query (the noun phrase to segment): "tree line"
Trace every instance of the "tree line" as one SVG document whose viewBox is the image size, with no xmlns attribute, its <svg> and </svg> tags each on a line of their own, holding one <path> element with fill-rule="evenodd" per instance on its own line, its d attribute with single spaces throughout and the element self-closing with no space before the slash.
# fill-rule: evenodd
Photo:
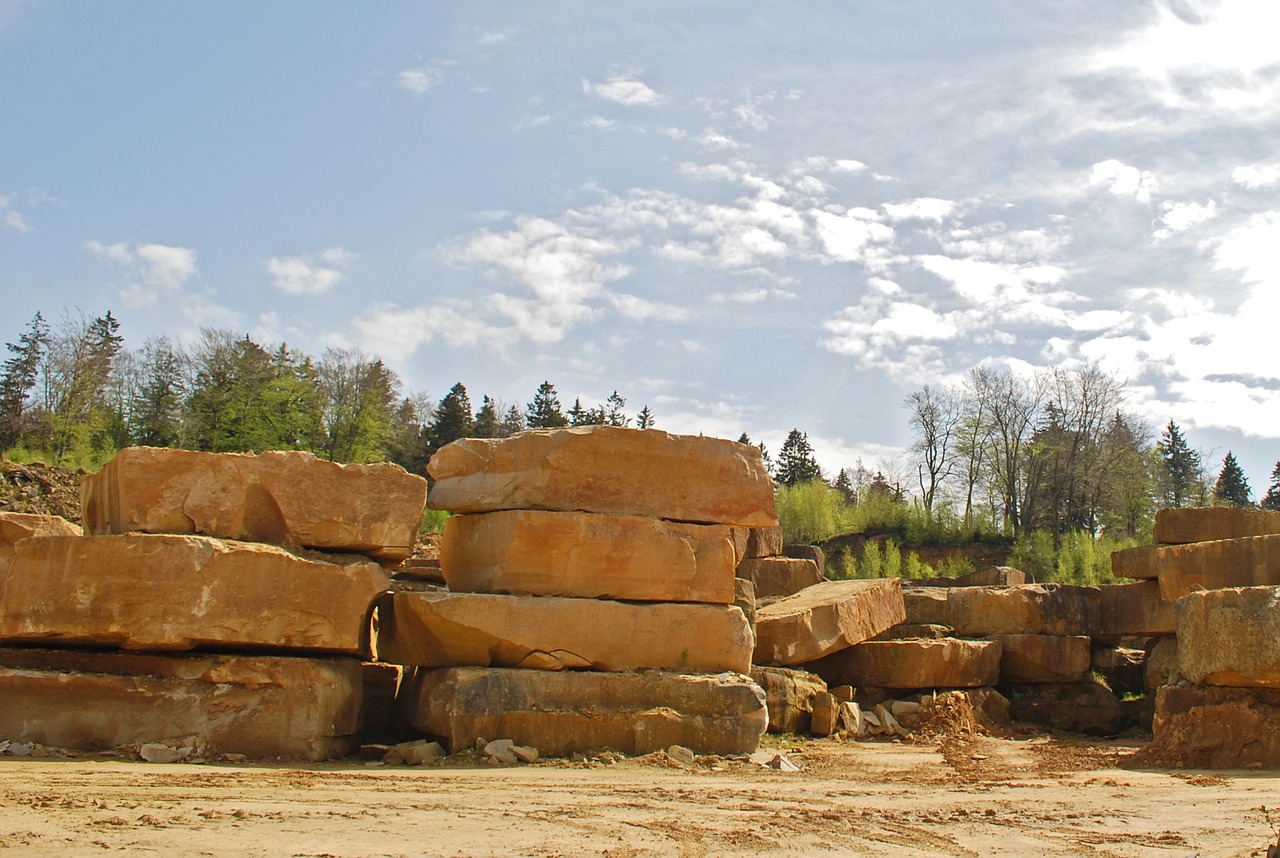
<svg viewBox="0 0 1280 858">
<path fill-rule="evenodd" d="M 379 359 L 353 349 L 329 348 L 319 358 L 280 344 L 259 343 L 245 333 L 207 328 L 187 347 L 162 336 L 148 338 L 138 349 L 126 349 L 118 320 L 110 311 L 98 317 L 67 313 L 53 326 L 38 312 L 15 342 L 6 343 L 7 359 L 0 363 L 0 452 L 95 469 L 126 445 L 147 445 L 219 452 L 306 450 L 333 462 L 395 461 L 414 473 L 423 473 L 432 453 L 460 437 L 504 437 L 524 429 L 597 424 L 654 427 L 654 415 L 646 404 L 634 417 L 626 413 L 626 399 L 615 390 L 601 406 L 584 406 L 580 398 L 564 409 L 554 384 L 544 380 L 527 406 L 507 405 L 485 394 L 475 411 L 465 386 L 457 382 L 438 403 L 422 392 L 405 392 L 399 376 Z"/>
</svg>

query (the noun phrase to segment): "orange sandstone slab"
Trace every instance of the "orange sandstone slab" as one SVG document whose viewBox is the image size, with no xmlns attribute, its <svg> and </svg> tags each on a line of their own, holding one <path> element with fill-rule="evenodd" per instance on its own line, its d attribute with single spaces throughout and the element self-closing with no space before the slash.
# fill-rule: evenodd
<svg viewBox="0 0 1280 858">
<path fill-rule="evenodd" d="M 773 483 L 765 468 L 758 448 L 722 439 L 668 434 L 662 430 L 596 426 L 522 432 L 505 439 L 462 439 L 444 447 L 433 456 L 427 471 L 435 481 L 428 501 L 430 508 L 469 513 L 514 509 L 577 511 L 662 518 L 686 522 L 761 527 L 777 526 Z"/>
<path fill-rule="evenodd" d="M 63 748 L 92 751 L 148 742 L 184 743 L 194 737 L 214 753 L 238 753 L 254 758 L 282 757 L 315 761 L 344 756 L 360 745 L 361 663 L 353 658 L 308 658 L 243 655 L 167 655 L 0 648 L 0 735 L 12 741 L 28 741 Z"/>
<path fill-rule="evenodd" d="M 1155 579 L 1158 575 L 1158 570 L 1156 562 L 1158 548 L 1154 545 L 1144 545 L 1118 550 L 1112 552 L 1111 559 L 1112 575 L 1118 578 L 1141 579 Z"/>
<path fill-rule="evenodd" d="M 791 596 L 811 586 L 821 583 L 824 579 L 815 562 L 809 559 L 772 556 L 771 557 L 747 558 L 741 561 L 736 570 L 737 577 L 752 582 L 757 598 Z"/>
<path fill-rule="evenodd" d="M 601 671 L 661 670 L 690 673 L 749 672 L 754 636 L 741 609 L 734 606 L 667 603 L 639 603 L 552 597 L 402 591 L 386 596 L 379 606 L 378 650 L 381 661 L 425 667 L 458 666 L 497 666 L 547 670 L 586 669 Z"/>
<path fill-rule="evenodd" d="M 131 534 L 93 537 L 35 537 L 18 542 L 0 601 L 0 642 L 118 647 L 126 649 L 182 651 L 197 648 L 313 649 L 333 653 L 363 654 L 368 648 L 368 623 L 374 600 L 389 587 L 389 575 L 375 563 L 362 559 L 343 566 L 299 557 L 277 547 L 194 536 Z"/>
<path fill-rule="evenodd" d="M 805 666 L 832 684 L 903 689 L 984 687 L 996 685 L 999 681 L 1002 647 L 1000 642 L 944 638 L 925 640 L 868 641 L 835 653 Z"/>
<path fill-rule="evenodd" d="M 28 514 L 0 511 L 0 593 L 4 587 L 4 574 L 13 556 L 13 545 L 19 540 L 34 536 L 78 536 L 82 534 L 80 526 L 55 515 Z"/>
<path fill-rule="evenodd" d="M 903 621 L 905 616 L 901 585 L 897 578 L 822 582 L 757 610 L 755 664 L 792 666 L 806 663 L 866 640 Z"/>
<path fill-rule="evenodd" d="M 1280 535 L 1264 535 L 1159 547 L 1156 551 L 1161 598 L 1166 601 L 1175 601 L 1193 591 L 1227 588 L 1280 585 Z"/>
<path fill-rule="evenodd" d="M 1280 534 L 1280 511 L 1243 508 L 1214 507 L 1174 508 L 1157 510 L 1153 534 L 1154 542 L 1161 544 L 1182 544 Z"/>
<path fill-rule="evenodd" d="M 441 546 L 441 565 L 448 587 L 455 592 L 503 593 L 646 601 L 732 603 L 734 599 L 734 550 L 729 527 L 718 525 L 696 525 L 632 516 L 526 510 L 516 510 L 450 517 L 446 523 Z"/>
<path fill-rule="evenodd" d="M 259 454 L 218 454 L 162 448 L 132 447 L 120 451 L 99 473 L 84 477 L 81 489 L 82 516 L 87 534 L 102 535 L 134 532 L 207 535 L 220 538 L 279 544 L 293 544 L 326 551 L 362 553 L 391 564 L 411 555 L 426 498 L 426 480 L 390 463 L 340 465 L 301 451 L 266 452 Z"/>
<path fill-rule="evenodd" d="M 1183 678 L 1199 685 L 1280 688 L 1280 587 L 1247 587 L 1194 592 L 1180 599 L 1177 609 L 1177 633 L 1179 670 Z"/>
<path fill-rule="evenodd" d="M 1081 681 L 1089 671 L 1091 666 L 1091 639 L 1085 636 L 1025 634 L 1010 634 L 995 637 L 1002 645 L 1000 668 L 1000 683 L 1062 683 Z"/>
<path fill-rule="evenodd" d="M 1175 602 L 1161 600 L 1159 582 L 1152 580 L 1125 584 L 1104 585 L 1100 587 L 1100 635 L 1104 637 L 1141 636 L 1172 634 L 1176 628 Z"/>
</svg>

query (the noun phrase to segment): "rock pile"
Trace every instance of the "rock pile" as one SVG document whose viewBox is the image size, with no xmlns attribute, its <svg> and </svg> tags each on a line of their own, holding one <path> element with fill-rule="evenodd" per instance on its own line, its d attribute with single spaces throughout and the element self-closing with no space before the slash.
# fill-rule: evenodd
<svg viewBox="0 0 1280 858">
<path fill-rule="evenodd" d="M 1212 508 L 1163 510 L 1157 514 L 1155 535 L 1158 545 L 1117 558 L 1116 564 L 1129 571 L 1140 571 L 1155 583 L 1166 604 L 1176 600 L 1174 638 L 1168 638 L 1162 655 L 1162 682 L 1155 697 L 1154 740 L 1145 753 L 1156 764 L 1213 768 L 1280 768 L 1280 513 L 1258 510 Z"/>
<path fill-rule="evenodd" d="M 390 581 L 382 565 L 408 556 L 425 501 L 426 481 L 392 465 L 334 465 L 303 452 L 221 455 L 132 447 L 82 483 L 82 513 L 89 535 L 70 535 L 67 524 L 0 518 L 0 733 L 2 738 L 87 750 L 137 744 L 204 748 L 231 755 L 320 759 L 346 754 L 358 744 L 363 691 L 361 659 L 370 653 L 369 612 Z"/>
<path fill-rule="evenodd" d="M 763 693 L 748 677 L 755 635 L 735 599 L 734 573 L 744 529 L 776 527 L 772 483 L 755 448 L 723 440 L 603 426 L 524 432 L 506 439 L 462 439 L 440 450 L 429 465 L 432 507 L 456 513 L 446 523 L 439 560 L 448 591 L 422 586 L 399 589 L 379 604 L 379 658 L 408 667 L 397 702 L 399 718 L 413 730 L 443 740 L 454 751 L 498 736 L 556 757 L 604 747 L 638 755 L 680 744 L 702 754 L 739 754 L 754 751 L 767 721 Z"/>
</svg>

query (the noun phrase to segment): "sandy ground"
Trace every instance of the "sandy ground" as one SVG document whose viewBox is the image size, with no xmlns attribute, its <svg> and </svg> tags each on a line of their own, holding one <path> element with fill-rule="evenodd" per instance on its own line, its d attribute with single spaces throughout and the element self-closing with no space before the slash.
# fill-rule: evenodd
<svg viewBox="0 0 1280 858">
<path fill-rule="evenodd" d="M 1265 856 L 1280 824 L 1280 780 L 1262 772 L 1139 771 L 1125 764 L 1136 744 L 1094 744 L 1042 737 L 1020 740 L 963 737 L 940 744 L 808 742 L 780 747 L 803 771 L 786 774 L 746 763 L 700 758 L 691 768 L 680 767 L 661 755 L 615 762 L 546 761 L 517 768 L 392 768 L 352 762 L 311 766 L 158 765 L 101 758 L 63 760 L 0 758 L 0 856 L 105 854 L 340 856 L 600 855 L 605 856 L 831 855 L 958 856 Z"/>
</svg>

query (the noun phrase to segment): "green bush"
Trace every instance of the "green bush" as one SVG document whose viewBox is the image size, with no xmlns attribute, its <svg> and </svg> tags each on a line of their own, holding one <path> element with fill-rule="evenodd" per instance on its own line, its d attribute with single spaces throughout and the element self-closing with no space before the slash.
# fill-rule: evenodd
<svg viewBox="0 0 1280 858">
<path fill-rule="evenodd" d="M 424 510 L 420 523 L 419 530 L 420 533 L 441 533 L 449 516 L 448 511 L 438 510 L 434 510 L 429 508 Z"/>
<path fill-rule="evenodd" d="M 820 480 L 815 480 L 790 486 L 779 486 L 775 498 L 779 522 L 782 528 L 785 542 L 806 544 L 820 542 L 843 532 L 848 532 L 846 523 L 849 518 L 849 506 L 840 493 Z"/>
</svg>

